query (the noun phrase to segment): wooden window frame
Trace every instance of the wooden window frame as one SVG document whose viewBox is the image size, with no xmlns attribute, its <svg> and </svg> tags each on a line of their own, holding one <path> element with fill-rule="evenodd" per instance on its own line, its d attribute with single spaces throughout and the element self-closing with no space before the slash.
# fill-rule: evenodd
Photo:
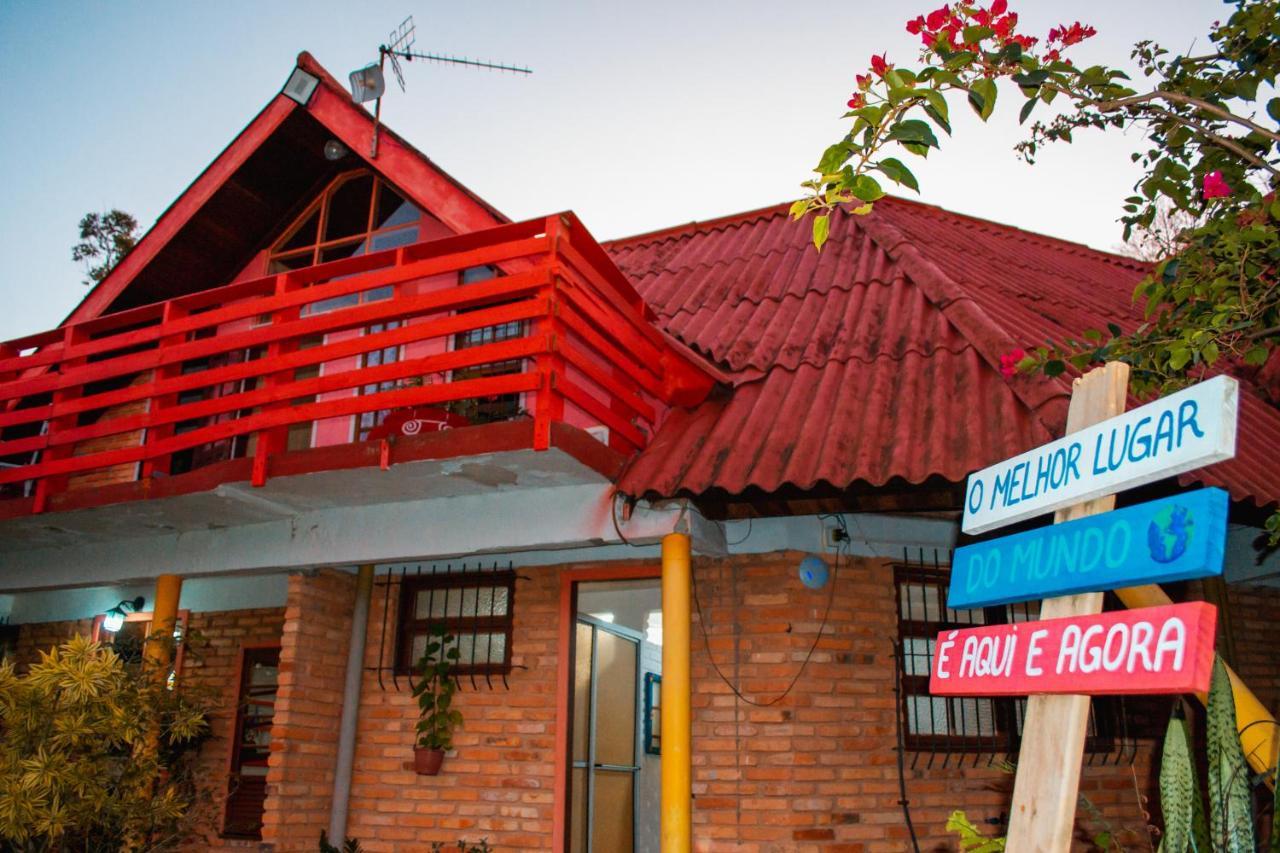
<svg viewBox="0 0 1280 853">
<path fill-rule="evenodd" d="M 279 655 L 282 645 L 278 642 L 242 644 L 237 659 L 237 668 L 234 683 L 237 690 L 234 723 L 227 756 L 227 772 L 228 788 L 226 802 L 231 796 L 230 785 L 234 783 L 239 770 L 238 766 L 242 745 L 245 716 L 244 712 L 247 663 L 254 653 L 270 651 L 276 651 L 277 669 L 277 702 L 279 687 Z M 237 840 L 261 840 L 261 830 L 257 834 L 229 831 L 226 826 L 227 812 L 225 805 L 219 822 L 220 826 L 219 837 Z"/>
<path fill-rule="evenodd" d="M 502 662 L 472 663 L 460 660 L 452 670 L 456 676 L 505 675 L 512 671 L 512 650 L 517 576 L 514 570 L 499 570 L 438 574 L 406 575 L 401 582 L 397 618 L 395 673 L 402 675 L 412 675 L 415 662 L 412 658 L 413 642 L 416 637 L 428 632 L 434 624 L 457 636 L 469 634 L 501 634 L 505 636 Z M 508 591 L 506 615 L 457 615 L 434 619 L 418 619 L 414 616 L 418 592 L 422 591 L 479 588 L 487 587 L 504 588 Z"/>
<path fill-rule="evenodd" d="M 347 245 L 371 244 L 376 237 L 415 227 L 420 228 L 423 210 L 412 198 L 371 169 L 361 168 L 339 173 L 320 192 L 317 197 L 294 218 L 267 252 L 265 267 L 269 275 L 274 263 L 306 257 L 310 253 L 310 266 L 318 264 L 325 250 Z M 330 202 L 335 193 L 346 183 L 366 175 L 374 181 L 364 231 L 328 240 L 322 239 L 328 224 Z M 383 228 L 374 227 L 383 186 L 389 188 L 405 201 L 413 205 L 420 212 L 417 220 Z M 307 222 L 313 214 L 318 216 L 315 243 L 286 250 L 279 248 L 288 243 Z"/>
</svg>

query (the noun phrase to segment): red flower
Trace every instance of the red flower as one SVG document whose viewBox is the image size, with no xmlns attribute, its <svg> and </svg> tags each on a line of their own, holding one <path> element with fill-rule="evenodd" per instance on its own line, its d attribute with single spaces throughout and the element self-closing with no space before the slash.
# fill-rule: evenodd
<svg viewBox="0 0 1280 853">
<path fill-rule="evenodd" d="M 1029 49 L 1037 43 L 1038 39 L 1020 34 L 1010 36 L 1009 41 L 1019 44 L 1024 49 Z"/>
<path fill-rule="evenodd" d="M 870 88 L 872 83 L 872 79 L 870 75 L 856 75 L 856 83 L 859 89 L 864 91 Z"/>
<path fill-rule="evenodd" d="M 848 101 L 847 105 L 850 110 L 856 110 L 866 105 L 866 97 L 860 92 L 858 93 L 854 93 Z"/>
<path fill-rule="evenodd" d="M 922 15 L 906 23 L 906 31 L 911 34 L 920 34 L 925 27 L 925 19 Z"/>
<path fill-rule="evenodd" d="M 993 20 L 991 26 L 995 33 L 1002 39 L 1008 39 L 1016 26 L 1018 18 L 1017 13 L 1010 13 Z"/>
<path fill-rule="evenodd" d="M 1057 61 L 1061 57 L 1060 50 L 1054 49 L 1048 51 L 1045 55 L 1045 59 L 1052 61 Z"/>
<path fill-rule="evenodd" d="M 1051 29 L 1048 34 L 1048 42 L 1060 41 L 1063 47 L 1071 46 L 1095 35 L 1097 30 L 1091 26 L 1083 25 L 1078 20 L 1069 27 L 1064 25 Z"/>
<path fill-rule="evenodd" d="M 1224 179 L 1221 172 L 1216 170 L 1205 175 L 1203 181 L 1203 199 L 1208 200 L 1230 196 L 1233 191 L 1229 184 Z"/>
<path fill-rule="evenodd" d="M 883 77 L 888 70 L 893 66 L 887 63 L 887 54 L 880 55 L 873 55 L 870 62 L 872 71 L 878 76 Z"/>
<path fill-rule="evenodd" d="M 929 30 L 937 30 L 945 24 L 950 16 L 950 9 L 949 5 L 945 5 L 929 14 L 926 23 Z"/>
<path fill-rule="evenodd" d="M 1000 373 L 1007 378 L 1013 377 L 1018 371 L 1017 364 L 1027 357 L 1025 349 L 1017 348 L 1006 354 L 1000 356 Z"/>
<path fill-rule="evenodd" d="M 1007 9 L 1007 4 L 1006 0 L 996 0 L 992 4 L 989 11 L 992 16 L 996 16 L 1003 15 Z"/>
</svg>

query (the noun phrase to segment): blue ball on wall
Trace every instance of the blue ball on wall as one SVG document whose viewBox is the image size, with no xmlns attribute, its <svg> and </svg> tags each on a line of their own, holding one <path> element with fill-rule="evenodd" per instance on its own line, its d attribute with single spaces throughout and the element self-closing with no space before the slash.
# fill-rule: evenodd
<svg viewBox="0 0 1280 853">
<path fill-rule="evenodd" d="M 827 584 L 829 577 L 829 569 L 825 561 L 818 556 L 810 555 L 802 560 L 799 567 L 799 576 L 805 587 L 812 589 L 821 589 Z"/>
</svg>

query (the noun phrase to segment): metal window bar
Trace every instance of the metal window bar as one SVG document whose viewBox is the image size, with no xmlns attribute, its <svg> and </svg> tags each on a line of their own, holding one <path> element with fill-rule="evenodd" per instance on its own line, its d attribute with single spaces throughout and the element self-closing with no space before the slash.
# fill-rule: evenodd
<svg viewBox="0 0 1280 853">
<path fill-rule="evenodd" d="M 504 688 L 509 689 L 508 673 L 511 669 L 527 667 L 511 663 L 512 654 L 516 582 L 529 578 L 516 572 L 509 561 L 505 567 L 495 561 L 489 564 L 461 564 L 456 570 L 453 563 L 390 567 L 375 582 L 383 585 L 383 612 L 377 665 L 365 668 L 377 672 L 380 690 L 388 689 L 382 675 L 389 670 L 393 688 L 400 691 L 399 676 L 406 676 L 411 690 L 414 684 L 412 653 L 415 637 L 420 638 L 434 625 L 443 623 L 455 637 L 455 645 L 465 654 L 453 676 L 459 688 L 463 687 L 463 675 L 474 689 L 479 689 L 481 675 L 488 690 L 495 687 L 494 675 L 500 675 Z M 409 616 L 419 610 L 419 595 L 425 596 L 426 610 L 421 619 Z M 500 593 L 506 591 L 504 612 L 498 610 Z M 504 646 L 495 646 L 495 634 L 503 635 Z M 500 651 L 504 660 L 494 662 L 494 654 Z M 479 651 L 482 635 L 486 650 Z"/>
<path fill-rule="evenodd" d="M 895 595 L 898 608 L 899 637 L 897 647 L 900 693 L 898 712 L 903 718 L 904 748 L 912 753 L 911 767 L 948 767 L 953 759 L 961 767 L 969 755 L 975 768 L 985 755 L 987 765 L 1016 760 L 1025 718 L 1025 698 L 935 698 L 928 694 L 928 676 L 932 669 L 933 639 L 942 631 L 982 624 L 997 624 L 1034 621 L 1040 617 L 1038 600 L 970 611 L 953 611 L 946 605 L 949 569 L 936 550 L 929 561 L 921 548 L 914 556 L 904 549 L 902 564 L 895 567 Z M 1139 739 L 1161 737 L 1160 723 L 1167 718 L 1167 697 L 1096 697 L 1091 705 L 1086 752 L 1088 765 L 1126 765 L 1136 758 Z M 1108 596 L 1109 609 L 1120 606 Z"/>
</svg>

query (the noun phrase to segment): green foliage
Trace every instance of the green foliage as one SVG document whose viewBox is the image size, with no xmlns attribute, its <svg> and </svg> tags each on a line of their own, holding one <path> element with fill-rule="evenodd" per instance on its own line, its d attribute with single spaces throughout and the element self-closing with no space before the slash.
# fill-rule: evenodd
<svg viewBox="0 0 1280 853">
<path fill-rule="evenodd" d="M 1210 838 L 1215 850 L 1225 853 L 1255 853 L 1252 802 L 1249 783 L 1250 775 L 1239 737 L 1233 696 L 1229 679 L 1221 659 L 1216 658 L 1214 667 L 1207 709 L 1207 742 Z"/>
<path fill-rule="evenodd" d="M 420 678 L 411 691 L 419 703 L 420 717 L 416 729 L 418 735 L 417 744 L 420 748 L 446 751 L 452 749 L 453 732 L 463 721 L 462 713 L 452 708 L 453 698 L 458 688 L 452 672 L 459 658 L 455 637 L 438 626 L 433 626 L 423 655 L 416 666 Z"/>
<path fill-rule="evenodd" d="M 1253 853 L 1256 849 L 1249 769 L 1241 746 L 1230 679 L 1221 658 L 1215 658 L 1210 691 L 1207 704 L 1206 749 L 1207 753 L 1208 823 L 1207 828 L 1202 796 L 1195 776 L 1189 728 L 1180 711 L 1175 711 L 1166 734 L 1160 771 L 1161 808 L 1166 822 L 1160 853 L 1208 853 Z M 1273 829 L 1272 848 L 1276 846 L 1276 834 Z"/>
<path fill-rule="evenodd" d="M 319 845 L 319 853 L 362 853 L 362 849 L 358 840 L 354 838 L 346 838 L 341 847 L 334 845 L 329 841 L 326 830 L 321 830 Z"/>
<path fill-rule="evenodd" d="M 80 242 L 72 247 L 72 261 L 85 263 L 87 274 L 84 284 L 91 286 L 103 280 L 120 260 L 137 242 L 138 223 L 134 217 L 123 211 L 114 208 L 103 213 L 91 212 L 82 217 L 79 223 Z"/>
<path fill-rule="evenodd" d="M 1280 0 L 1244 0 L 1230 4 L 1230 17 L 1211 25 L 1193 53 L 1175 53 L 1149 40 L 1137 43 L 1130 54 L 1144 84 L 1137 86 L 1123 71 L 1103 65 L 1077 68 L 1065 56 L 1073 45 L 1095 35 L 1091 26 L 1057 27 L 1041 40 L 1017 33 L 1017 16 L 1000 0 L 988 5 L 954 3 L 907 23 L 907 31 L 922 38 L 919 67 L 900 67 L 877 55 L 850 99 L 849 132 L 825 152 L 815 177 L 803 184 L 808 194 L 791 208 L 796 219 L 813 214 L 815 246 L 825 242 L 834 208 L 848 205 L 856 215 L 871 212 L 876 201 L 856 191 L 860 177 L 875 171 L 917 191 L 917 181 L 903 178 L 900 161 L 887 156 L 895 146 L 920 157 L 940 145 L 928 122 L 949 134 L 947 99 L 962 96 L 984 121 L 996 108 L 1001 85 L 1022 100 L 1018 118 L 1025 123 L 1036 109 L 1051 111 L 1016 149 L 1030 163 L 1049 143 L 1069 142 L 1082 130 L 1121 132 L 1140 142 L 1132 158 L 1143 170 L 1120 216 L 1126 240 L 1162 224 L 1175 224 L 1162 258 L 1133 294 L 1146 311 L 1143 323 L 1090 331 L 1038 347 L 1017 367 L 1053 376 L 1113 359 L 1131 366 L 1131 387 L 1138 396 L 1170 392 L 1224 365 L 1248 372 L 1269 362 L 1280 340 L 1280 132 L 1280 98 L 1273 97 L 1280 68 Z M 1279 513 L 1266 522 L 1274 544 L 1280 543 Z"/>
<path fill-rule="evenodd" d="M 1160 798 L 1165 819 L 1164 836 L 1161 846 L 1162 853 L 1185 853 L 1193 843 L 1196 851 L 1210 851 L 1202 799 L 1196 778 L 1192 756 L 1191 735 L 1185 716 L 1179 707 L 1171 717 L 1163 747 L 1159 779 Z"/>
<path fill-rule="evenodd" d="M 1005 850 L 1005 838 L 993 838 L 986 835 L 969 821 L 965 812 L 961 810 L 955 810 L 949 817 L 945 827 L 947 831 L 956 833 L 960 849 L 966 853 L 1000 853 Z"/>
<path fill-rule="evenodd" d="M 173 849 L 189 839 L 209 792 L 199 788 L 191 762 L 207 732 L 208 696 L 197 688 L 169 688 L 148 663 L 127 664 L 108 647 L 78 636 L 44 653 L 25 675 L 18 675 L 11 662 L 0 663 L 0 846 L 29 851 L 124 851 Z"/>
</svg>

